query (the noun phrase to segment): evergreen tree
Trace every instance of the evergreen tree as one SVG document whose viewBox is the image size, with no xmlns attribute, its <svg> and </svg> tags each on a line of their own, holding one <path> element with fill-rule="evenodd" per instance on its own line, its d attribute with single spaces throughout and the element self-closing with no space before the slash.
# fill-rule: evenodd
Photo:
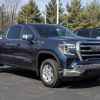
<svg viewBox="0 0 100 100">
<path fill-rule="evenodd" d="M 81 0 L 72 0 L 71 3 L 71 5 L 67 5 L 68 15 L 66 16 L 67 18 L 67 23 L 66 23 L 69 28 L 76 29 L 85 28 L 89 28 L 100 27 L 100 4 L 95 0 L 94 0 L 88 5 L 82 8 L 81 4 Z"/>
<path fill-rule="evenodd" d="M 41 14 L 39 10 L 37 5 L 36 5 L 35 1 L 31 0 L 30 1 L 28 4 L 23 7 L 22 7 L 21 11 L 20 11 L 17 19 L 18 23 L 40 23 L 41 21 Z"/>
<path fill-rule="evenodd" d="M 47 17 L 47 23 L 52 24 L 56 24 L 57 18 L 57 5 L 56 0 L 50 0 L 50 1 L 46 7 Z M 63 14 L 64 10 L 63 10 L 61 2 L 60 1 L 60 5 L 59 12 L 60 12 L 59 14 L 60 18 L 59 21 L 61 24 L 63 20 L 62 16 L 63 18 Z"/>
<path fill-rule="evenodd" d="M 89 24 L 89 26 L 87 26 L 92 28 L 95 27 L 100 27 L 100 4 L 97 4 L 99 3 L 94 0 L 91 4 L 92 5 L 90 5 L 87 7 L 85 13 L 86 11 L 87 15 L 86 18 L 87 16 L 87 21 Z"/>
<path fill-rule="evenodd" d="M 82 10 L 81 5 L 81 0 L 71 0 L 71 4 L 69 5 L 67 5 L 67 9 L 68 13 L 67 18 L 67 24 L 68 24 L 70 28 L 75 28 L 79 25 L 80 15 Z"/>
</svg>

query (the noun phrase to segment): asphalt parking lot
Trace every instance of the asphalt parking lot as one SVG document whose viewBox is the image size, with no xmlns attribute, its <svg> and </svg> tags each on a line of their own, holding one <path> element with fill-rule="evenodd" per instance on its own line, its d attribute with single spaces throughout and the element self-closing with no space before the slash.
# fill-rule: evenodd
<svg viewBox="0 0 100 100">
<path fill-rule="evenodd" d="M 48 88 L 44 86 L 43 85 L 40 80 L 36 77 L 35 73 L 28 71 L 16 69 L 9 69 L 11 70 L 6 70 L 0 71 L 0 100 L 100 100 L 100 81 L 98 80 L 97 82 L 89 81 L 78 81 L 68 82 L 64 82 L 60 88 L 56 88 L 54 89 Z"/>
</svg>

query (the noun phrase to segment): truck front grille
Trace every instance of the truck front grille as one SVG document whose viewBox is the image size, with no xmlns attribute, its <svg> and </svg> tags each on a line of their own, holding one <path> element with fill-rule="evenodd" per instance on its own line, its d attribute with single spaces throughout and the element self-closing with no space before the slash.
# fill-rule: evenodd
<svg viewBox="0 0 100 100">
<path fill-rule="evenodd" d="M 93 42 L 95 43 L 91 42 L 86 42 L 88 43 L 78 43 L 78 44 L 77 48 L 78 46 L 77 52 L 80 59 L 81 60 L 95 59 L 100 59 L 100 43 L 98 42 Z"/>
</svg>

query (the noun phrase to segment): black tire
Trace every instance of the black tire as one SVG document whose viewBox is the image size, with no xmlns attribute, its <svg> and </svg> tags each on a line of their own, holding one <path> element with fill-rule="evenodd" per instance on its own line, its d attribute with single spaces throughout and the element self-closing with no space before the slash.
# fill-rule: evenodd
<svg viewBox="0 0 100 100">
<path fill-rule="evenodd" d="M 4 64 L 0 64 L 0 66 L 4 66 Z"/>
<path fill-rule="evenodd" d="M 87 80 L 94 82 L 97 82 L 99 79 L 98 75 L 97 77 L 93 77 Z"/>
<path fill-rule="evenodd" d="M 42 81 L 44 85 L 48 87 L 55 88 L 59 86 L 60 84 L 60 77 L 58 69 L 59 65 L 58 64 L 55 60 L 51 59 L 46 59 L 48 60 L 43 61 L 41 65 L 40 72 L 40 76 Z M 51 66 L 52 72 L 53 72 L 51 81 L 47 82 L 43 77 L 43 69 L 47 67 L 46 66 L 48 63 L 50 68 Z"/>
<path fill-rule="evenodd" d="M 94 76 L 90 77 L 92 76 L 86 76 L 88 77 L 84 77 L 83 80 L 89 82 L 97 82 L 100 78 L 99 76 Z"/>
</svg>

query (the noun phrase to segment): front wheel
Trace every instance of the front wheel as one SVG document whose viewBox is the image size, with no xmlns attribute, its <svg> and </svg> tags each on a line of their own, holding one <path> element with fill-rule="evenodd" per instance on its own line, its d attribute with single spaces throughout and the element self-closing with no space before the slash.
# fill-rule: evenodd
<svg viewBox="0 0 100 100">
<path fill-rule="evenodd" d="M 4 64 L 0 64 L 0 66 L 4 66 Z"/>
<path fill-rule="evenodd" d="M 44 84 L 45 85 L 49 87 L 55 88 L 53 87 L 58 87 L 58 86 L 60 82 L 59 72 L 58 69 L 59 65 L 58 64 L 55 60 L 51 59 L 46 59 L 48 60 L 43 61 L 41 65 L 40 71 L 40 75 L 41 79 Z"/>
</svg>

